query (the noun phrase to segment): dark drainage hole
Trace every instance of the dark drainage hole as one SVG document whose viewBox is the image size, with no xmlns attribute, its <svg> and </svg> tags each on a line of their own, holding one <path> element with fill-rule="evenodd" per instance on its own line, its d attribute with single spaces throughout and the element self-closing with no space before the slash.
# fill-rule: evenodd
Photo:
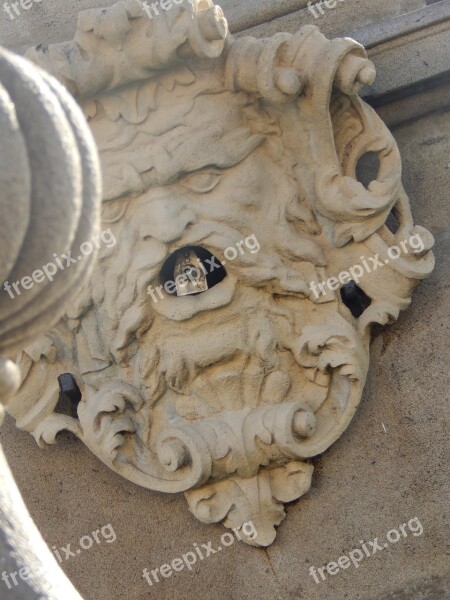
<svg viewBox="0 0 450 600">
<path fill-rule="evenodd" d="M 356 178 L 364 187 L 368 188 L 369 184 L 373 181 L 377 179 L 379 173 L 380 167 L 380 160 L 378 154 L 373 152 L 368 152 L 361 156 L 357 163 L 356 168 Z"/>
<path fill-rule="evenodd" d="M 343 303 L 350 311 L 353 317 L 359 318 L 363 313 L 371 304 L 373 300 L 353 281 L 351 281 L 341 287 L 340 292 Z"/>
<path fill-rule="evenodd" d="M 59 398 L 56 406 L 54 412 L 61 414 L 68 415 L 77 418 L 77 407 L 82 397 L 81 392 L 72 374 L 66 373 L 58 376 L 58 380 L 60 391 Z"/>
<path fill-rule="evenodd" d="M 398 231 L 400 227 L 400 223 L 396 212 L 394 208 L 393 208 L 389 214 L 385 224 L 387 228 L 392 232 L 390 233 L 396 234 Z"/>
<path fill-rule="evenodd" d="M 186 246 L 176 251 L 170 255 L 163 265 L 160 272 L 160 282 L 168 294 L 175 296 L 184 296 L 202 293 L 210 289 L 222 281 L 227 275 L 226 271 L 219 259 L 206 249 L 199 246 Z"/>
</svg>

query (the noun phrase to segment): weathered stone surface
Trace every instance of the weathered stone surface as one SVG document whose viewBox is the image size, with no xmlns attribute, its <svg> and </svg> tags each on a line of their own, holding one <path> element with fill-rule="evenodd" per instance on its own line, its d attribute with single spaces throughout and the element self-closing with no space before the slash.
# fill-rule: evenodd
<svg viewBox="0 0 450 600">
<path fill-rule="evenodd" d="M 145 491 L 112 474 L 78 442 L 66 436 L 45 454 L 38 453 L 31 439 L 8 422 L 6 431 L 2 431 L 24 494 L 50 545 L 65 545 L 109 521 L 115 526 L 118 538 L 115 544 L 99 546 L 62 564 L 86 597 L 142 600 L 150 595 L 184 600 L 195 597 L 232 599 L 325 599 L 374 600 L 391 595 L 418 600 L 445 587 L 438 582 L 446 571 L 445 545 L 448 484 L 446 453 L 448 446 L 448 360 L 448 286 L 448 160 L 449 155 L 448 114 L 430 115 L 413 124 L 408 123 L 394 131 L 404 159 L 403 176 L 415 219 L 430 229 L 436 238 L 437 267 L 433 275 L 415 294 L 412 306 L 391 330 L 380 333 L 371 346 L 372 365 L 362 403 L 350 429 L 323 457 L 314 460 L 317 477 L 308 496 L 289 507 L 289 520 L 280 526 L 277 541 L 268 551 L 237 545 L 195 566 L 193 575 L 184 571 L 149 588 L 142 576 L 142 568 L 154 569 L 191 549 L 193 542 L 219 541 L 220 527 L 202 525 L 187 517 L 182 498 Z M 385 536 L 387 531 L 417 515 L 424 526 L 424 535 L 400 541 L 393 548 L 364 561 L 358 569 L 351 568 L 317 585 L 307 571 L 311 565 L 320 566 L 359 546 L 359 540 Z M 84 475 L 92 470 L 95 476 L 92 480 Z M 382 112 L 388 116 L 390 107 L 384 106 Z"/>
<path fill-rule="evenodd" d="M 449 64 L 446 58 L 450 51 L 450 2 L 439 2 L 390 20 L 383 21 L 375 26 L 368 26 L 353 31 L 350 35 L 363 44 L 368 44 L 368 55 L 374 62 L 379 76 L 372 86 L 364 88 L 361 92 L 362 97 L 372 106 L 378 110 L 378 114 L 391 126 L 407 123 L 426 115 L 447 110 L 450 103 Z"/>
<path fill-rule="evenodd" d="M 421 582 L 414 584 L 407 584 L 405 588 L 397 591 L 384 597 L 380 600 L 411 600 L 412 598 L 415 600 L 440 600 L 444 598 L 450 597 L 450 575 L 448 574 L 441 577 L 430 578 L 432 580 L 425 582 Z"/>
<path fill-rule="evenodd" d="M 371 0 L 337 0 L 335 9 L 328 9 L 323 5 L 324 14 L 317 13 L 318 18 L 307 8 L 281 16 L 262 24 L 249 28 L 244 32 L 237 35 L 252 35 L 256 37 L 266 37 L 280 31 L 294 32 L 301 26 L 311 24 L 318 26 L 326 36 L 336 36 L 347 35 L 352 29 L 394 17 L 422 8 L 427 5 L 425 0 L 408 0 L 375 2 Z"/>
<path fill-rule="evenodd" d="M 410 11 L 390 19 L 384 19 L 368 26 L 350 31 L 350 36 L 358 41 L 368 49 L 394 39 L 404 36 L 408 36 L 437 25 L 443 25 L 450 19 L 450 8 L 448 2 L 439 1 L 436 3 L 429 3 L 422 8 L 418 7 L 414 11 L 410 6 Z"/>
<path fill-rule="evenodd" d="M 63 434 L 58 445 L 42 453 L 26 433 L 18 431 L 9 416 L 0 435 L 5 441 L 6 451 L 27 504 L 49 545 L 63 546 L 107 523 L 112 523 L 118 536 L 116 543 L 100 545 L 61 565 L 85 598 L 125 600 L 153 597 L 186 600 L 201 595 L 207 600 L 274 600 L 334 600 L 343 596 L 350 600 L 374 600 L 405 588 L 405 600 L 424 600 L 412 590 L 425 585 L 420 580 L 439 578 L 448 571 L 445 548 L 448 538 L 448 371 L 446 357 L 449 333 L 448 322 L 449 234 L 439 234 L 448 223 L 439 212 L 447 196 L 447 188 L 432 184 L 428 202 L 423 204 L 422 194 L 412 194 L 413 209 L 436 234 L 436 267 L 432 276 L 415 292 L 413 305 L 393 328 L 378 335 L 371 347 L 371 368 L 364 398 L 350 429 L 322 458 L 314 459 L 315 476 L 310 494 L 289 507 L 289 519 L 280 526 L 276 543 L 268 550 L 254 549 L 238 544 L 194 566 L 193 574 L 184 571 L 149 588 L 142 576 L 142 568 L 154 569 L 191 549 L 193 543 L 220 542 L 221 527 L 206 526 L 187 516 L 183 498 L 154 493 L 132 485 L 103 466 L 80 442 Z M 424 527 L 424 535 L 399 541 L 392 549 L 369 558 L 357 569 L 352 567 L 318 585 L 307 573 L 311 565 L 319 567 L 360 545 L 358 541 L 384 537 L 390 529 L 417 515 Z M 404 168 L 405 182 L 414 188 L 415 164 L 408 161 Z M 420 144 L 419 134 L 429 128 L 429 123 L 405 135 Z M 434 164 L 425 162 L 426 178 L 432 179 Z M 404 157 L 410 157 L 408 145 L 399 140 Z"/>
<path fill-rule="evenodd" d="M 230 24 L 230 30 L 234 33 L 250 30 L 251 35 L 259 37 L 272 35 L 278 31 L 296 32 L 300 26 L 308 24 L 318 25 L 324 33 L 331 36 L 347 34 L 350 29 L 415 10 L 426 5 L 425 0 L 345 0 L 337 0 L 337 8 L 326 11 L 325 15 L 316 20 L 311 12 L 305 8 L 308 0 L 222 0 L 219 4 L 225 11 Z M 117 0 L 78 0 L 74 3 L 63 0 L 44 0 L 39 3 L 35 1 L 29 10 L 22 10 L 20 15 L 11 20 L 3 9 L 0 14 L 0 44 L 17 51 L 24 51 L 33 44 L 61 42 L 72 38 L 76 28 L 77 15 L 81 10 L 103 6 L 111 6 Z M 258 25 L 256 29 L 251 28 Z"/>
<path fill-rule="evenodd" d="M 449 20 L 439 24 L 408 35 L 402 36 L 391 41 L 381 44 L 369 52 L 369 56 L 376 64 L 380 76 L 373 89 L 367 90 L 371 102 L 386 101 L 388 94 L 400 96 L 409 86 L 415 86 L 422 89 L 427 89 L 427 85 L 436 87 L 439 82 L 445 83 L 449 76 L 450 70 L 448 58 L 450 54 L 450 7 L 448 8 Z"/>
<path fill-rule="evenodd" d="M 408 306 L 413 288 L 433 270 L 432 235 L 413 221 L 401 182 L 401 163 L 396 143 L 377 115 L 356 96 L 361 87 L 372 82 L 376 73 L 363 48 L 348 38 L 329 41 L 313 26 L 264 40 L 229 38 L 222 10 L 206 1 L 149 19 L 144 6 L 132 1 L 101 10 L 81 12 L 74 42 L 31 49 L 26 55 L 59 78 L 82 104 L 98 145 L 103 169 L 105 221 L 118 247 L 104 251 L 91 283 L 76 299 L 57 330 L 23 351 L 19 363 L 25 380 L 8 410 L 41 446 L 54 443 L 59 430 L 73 431 L 111 469 L 143 487 L 168 493 L 184 492 L 191 512 L 204 523 L 222 522 L 227 528 L 243 530 L 243 540 L 252 546 L 270 546 L 285 515 L 284 505 L 309 491 L 313 468 L 305 461 L 324 452 L 347 429 L 359 403 L 368 368 L 368 350 L 372 323 L 389 324 Z M 60 373 L 72 373 L 83 395 L 75 417 L 55 411 Z M 378 156 L 377 169 L 364 185 L 357 178 L 358 160 L 372 152 Z M 384 225 L 392 210 L 399 221 L 394 234 Z M 353 280 L 354 301 L 338 290 Z M 222 277 L 211 276 L 218 266 Z"/>
</svg>

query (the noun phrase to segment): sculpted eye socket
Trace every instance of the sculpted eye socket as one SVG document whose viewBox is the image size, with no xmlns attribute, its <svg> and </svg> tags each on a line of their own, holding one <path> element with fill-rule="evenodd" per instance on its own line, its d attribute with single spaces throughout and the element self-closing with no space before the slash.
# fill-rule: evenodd
<svg viewBox="0 0 450 600">
<path fill-rule="evenodd" d="M 182 185 L 192 191 L 199 193 L 206 193 L 212 191 L 217 186 L 220 181 L 222 174 L 219 170 L 210 168 L 187 176 L 181 181 L 181 185 Z"/>
</svg>

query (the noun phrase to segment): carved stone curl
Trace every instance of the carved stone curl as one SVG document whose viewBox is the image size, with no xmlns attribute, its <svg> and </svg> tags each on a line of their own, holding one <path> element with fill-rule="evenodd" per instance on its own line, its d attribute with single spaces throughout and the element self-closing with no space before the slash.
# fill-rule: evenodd
<svg viewBox="0 0 450 600">
<path fill-rule="evenodd" d="M 259 530 L 253 544 L 267 546 L 275 539 L 275 528 L 285 516 L 283 505 L 308 491 L 313 470 L 307 460 L 325 451 L 347 429 L 360 400 L 368 369 L 371 324 L 392 322 L 409 303 L 414 286 L 433 269 L 432 236 L 422 228 L 415 227 L 401 182 L 401 161 L 395 141 L 376 113 L 356 95 L 362 85 L 372 83 L 376 72 L 363 47 L 350 39 L 327 40 L 315 26 L 261 40 L 229 37 L 221 10 L 208 0 L 172 8 L 157 19 L 148 20 L 138 0 L 127 0 L 105 9 L 82 12 L 74 41 L 29 51 L 28 55 L 62 80 L 82 104 L 99 147 L 104 179 L 103 226 L 110 228 L 118 242 L 114 248 L 102 248 L 97 272 L 53 332 L 22 353 L 20 361 L 24 381 L 19 400 L 11 409 L 19 427 L 30 431 L 42 446 L 53 442 L 61 428 L 73 431 L 109 467 L 138 485 L 165 492 L 185 492 L 191 511 L 203 522 L 223 521 L 230 528 L 252 519 Z M 417 235 L 423 243 L 360 278 L 359 291 L 366 304 L 356 317 L 335 286 L 315 295 L 311 282 L 322 282 L 373 255 L 388 259 L 389 247 Z M 202 293 L 178 296 L 167 284 L 181 250 L 185 256 L 209 256 L 219 261 L 222 275 L 202 283 Z M 60 392 L 56 379 L 63 371 L 72 373 L 83 395 L 75 416 L 54 413 Z M 366 187 L 355 177 L 359 159 L 370 151 L 379 157 L 379 172 Z M 399 225 L 393 234 L 385 224 L 392 210 Z"/>
</svg>

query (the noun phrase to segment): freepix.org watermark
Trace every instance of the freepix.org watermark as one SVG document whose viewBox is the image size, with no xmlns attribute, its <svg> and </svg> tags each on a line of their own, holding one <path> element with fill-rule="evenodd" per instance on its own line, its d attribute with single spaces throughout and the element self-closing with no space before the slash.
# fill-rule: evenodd
<svg viewBox="0 0 450 600">
<path fill-rule="evenodd" d="M 408 536 L 408 530 L 415 537 L 423 535 L 423 527 L 418 517 L 414 517 L 407 522 L 402 524 L 396 529 L 392 529 L 386 533 L 387 542 L 379 542 L 377 537 L 371 541 L 366 542 L 362 540 L 359 543 L 361 548 L 356 548 L 352 550 L 347 554 L 342 555 L 336 562 L 330 562 L 326 565 L 317 569 L 313 565 L 309 569 L 309 573 L 317 584 L 326 580 L 327 574 L 333 576 L 338 574 L 340 570 L 344 570 L 348 568 L 352 565 L 357 569 L 363 560 L 370 557 L 396 543 L 400 540 Z"/>
<path fill-rule="evenodd" d="M 46 280 L 52 282 L 59 269 L 63 270 L 80 261 L 86 256 L 91 255 L 95 248 L 98 250 L 103 242 L 108 249 L 112 247 L 118 242 L 110 229 L 103 231 L 91 241 L 84 242 L 80 245 L 80 249 L 81 254 L 74 259 L 71 255 L 72 251 L 70 250 L 60 256 L 53 254 L 54 261 L 48 263 L 32 273 L 31 276 L 24 276 L 21 280 L 11 283 L 7 281 L 4 284 L 4 289 L 12 299 L 21 294 L 23 290 L 29 290 L 36 284 L 42 283 Z"/>
<path fill-rule="evenodd" d="M 239 241 L 233 246 L 227 247 L 224 251 L 224 259 L 218 262 L 215 256 L 211 256 L 199 264 L 199 268 L 195 267 L 193 267 L 177 276 L 174 280 L 169 280 L 155 288 L 151 284 L 147 288 L 147 292 L 155 303 L 164 299 L 163 289 L 168 294 L 174 294 L 178 287 L 183 286 L 187 281 L 194 282 L 202 275 L 207 275 L 213 273 L 216 269 L 220 269 L 225 265 L 227 261 L 233 261 L 240 255 L 242 256 L 247 249 L 252 255 L 260 251 L 261 246 L 254 233 L 243 240 Z M 158 293 L 159 299 L 154 293 Z M 202 274 L 198 269 L 202 269 Z"/>
<path fill-rule="evenodd" d="M 12 3 L 6 2 L 3 3 L 3 9 L 10 19 L 11 20 L 15 20 L 16 17 L 21 15 L 21 9 L 26 11 L 31 9 L 34 5 L 34 3 L 39 3 L 43 0 L 19 0 L 21 1 L 10 2 Z"/>
<path fill-rule="evenodd" d="M 180 557 L 175 558 L 170 562 L 150 571 L 146 568 L 143 569 L 143 577 L 150 586 L 160 581 L 159 577 L 167 578 L 171 577 L 174 572 L 179 572 L 186 568 L 191 571 L 198 560 L 202 560 L 220 552 L 225 547 L 229 547 L 233 545 L 236 538 L 239 542 L 242 538 L 239 532 L 241 531 L 246 538 L 252 540 L 257 537 L 257 531 L 252 521 L 247 521 L 240 527 L 231 529 L 234 533 L 235 537 L 229 532 L 222 533 L 220 540 L 221 545 L 213 549 L 211 541 L 199 545 L 195 542 L 193 545 L 194 550 L 186 552 Z"/>
<path fill-rule="evenodd" d="M 384 262 L 380 259 L 378 254 L 367 259 L 363 256 L 360 257 L 362 264 L 357 264 L 349 268 L 348 271 L 342 271 L 335 277 L 331 277 L 325 281 L 318 283 L 314 282 L 310 282 L 310 289 L 314 294 L 316 299 L 320 297 L 320 292 L 325 296 L 327 292 L 326 287 L 333 292 L 341 286 L 352 281 L 358 283 L 365 273 L 370 273 L 390 263 L 389 259 L 394 260 L 398 259 L 402 253 L 408 254 L 410 249 L 415 253 L 423 252 L 425 248 L 423 241 L 418 233 L 408 239 L 400 242 L 400 247 L 395 245 L 389 247 L 387 251 L 388 257 Z"/>
<path fill-rule="evenodd" d="M 160 13 L 160 8 L 164 11 L 168 11 L 176 5 L 180 5 L 186 2 L 192 5 L 194 0 L 159 0 L 159 1 L 149 3 L 148 1 L 143 2 L 143 8 L 149 18 L 158 17 Z"/>
<path fill-rule="evenodd" d="M 78 555 L 84 550 L 89 550 L 95 543 L 100 544 L 103 538 L 108 543 L 113 543 L 116 539 L 116 534 L 111 524 L 108 524 L 96 530 L 89 535 L 82 536 L 78 542 L 79 546 L 75 551 L 71 549 L 72 544 L 70 543 L 66 546 L 59 548 L 52 546 L 53 552 L 60 563 Z M 18 585 L 21 580 L 25 581 L 29 580 L 32 574 L 39 574 L 41 564 L 34 568 L 27 566 L 8 574 L 6 571 L 3 571 L 1 578 L 9 590 Z M 64 558 L 60 555 L 63 554 Z"/>
<path fill-rule="evenodd" d="M 325 14 L 325 9 L 324 11 L 323 5 L 328 9 L 333 9 L 337 7 L 339 2 L 343 2 L 346 0 L 319 0 L 318 2 L 314 2 L 310 0 L 307 5 L 308 9 L 313 15 L 316 20 L 321 16 Z"/>
</svg>

